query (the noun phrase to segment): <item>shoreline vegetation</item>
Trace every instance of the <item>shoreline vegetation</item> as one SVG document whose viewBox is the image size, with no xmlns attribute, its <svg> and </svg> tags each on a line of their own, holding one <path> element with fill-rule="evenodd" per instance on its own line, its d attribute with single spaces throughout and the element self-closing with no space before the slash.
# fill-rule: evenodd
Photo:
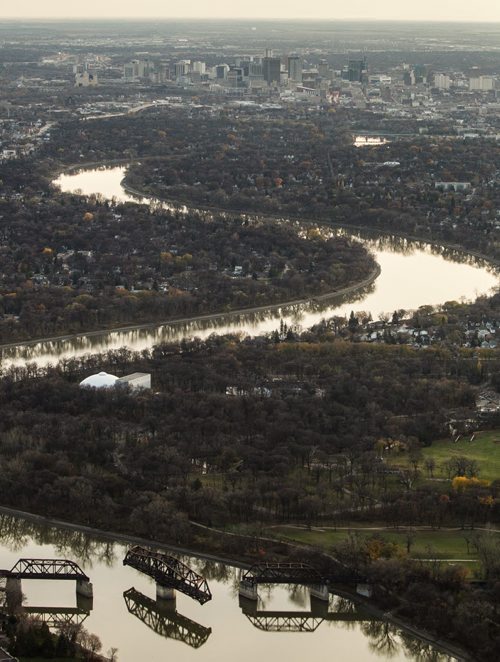
<svg viewBox="0 0 500 662">
<path fill-rule="evenodd" d="M 378 236 L 393 236 L 411 241 L 424 243 L 437 248 L 442 247 L 469 255 L 490 264 L 496 269 L 500 269 L 500 259 L 488 254 L 471 248 L 465 247 L 460 244 L 423 235 L 417 235 L 395 229 L 384 228 L 383 226 L 372 226 L 335 221 L 329 218 L 321 217 L 313 219 L 299 215 L 295 215 L 284 210 L 282 214 L 273 214 L 268 211 L 249 210 L 209 205 L 196 205 L 192 208 L 202 213 L 236 214 L 257 217 L 274 221 L 279 221 L 287 218 L 307 224 L 315 223 L 335 228 L 365 232 Z M 119 159 L 91 162 L 77 163 L 68 165 L 61 163 L 54 167 L 52 174 L 53 183 L 58 176 L 91 169 L 104 169 L 121 166 L 125 167 L 129 165 L 149 160 L 162 160 L 163 156 L 153 156 L 133 159 Z M 180 199 L 155 196 L 131 186 L 127 183 L 127 176 L 126 174 L 121 183 L 123 190 L 133 196 L 146 200 L 168 204 L 175 208 L 189 206 L 189 201 Z M 134 204 L 144 204 L 137 200 Z"/>
<path fill-rule="evenodd" d="M 361 281 L 337 290 L 305 298 L 272 304 L 264 304 L 260 306 L 211 313 L 189 317 L 168 319 L 160 322 L 156 321 L 126 325 L 117 327 L 111 327 L 79 333 L 39 338 L 19 342 L 0 344 L 0 350 L 5 350 L 31 346 L 41 343 L 59 342 L 82 338 L 104 336 L 114 333 L 123 333 L 137 331 L 144 329 L 153 329 L 165 326 L 176 326 L 204 321 L 231 319 L 243 315 L 276 311 L 283 308 L 333 300 L 356 292 L 370 285 L 377 279 L 381 272 L 381 268 L 378 264 L 370 275 Z"/>
<path fill-rule="evenodd" d="M 230 553 L 237 553 L 238 548 L 248 549 L 249 537 L 252 541 L 251 549 L 258 555 L 261 538 L 257 536 L 239 536 L 212 527 L 212 516 L 218 526 L 224 520 L 222 507 L 218 513 L 216 507 L 208 515 L 206 509 L 212 505 L 221 506 L 228 495 L 244 497 L 235 503 L 235 521 L 252 512 L 257 522 L 258 498 L 252 502 L 250 493 L 240 490 L 240 468 L 243 467 L 241 487 L 247 487 L 252 483 L 260 489 L 265 506 L 260 506 L 259 516 L 264 519 L 264 512 L 269 518 L 277 517 L 282 508 L 282 517 L 290 521 L 298 511 L 297 502 L 303 510 L 300 516 L 310 523 L 327 502 L 325 498 L 322 502 L 318 496 L 314 496 L 314 480 L 317 487 L 321 481 L 325 485 L 335 468 L 330 461 L 327 452 L 344 453 L 349 481 L 331 489 L 338 489 L 337 499 L 350 501 L 354 484 L 356 490 L 358 489 L 362 511 L 371 502 L 374 513 L 381 501 L 376 504 L 364 490 L 370 481 L 376 484 L 384 499 L 383 507 L 387 517 L 413 518 L 425 514 L 414 514 L 415 506 L 427 507 L 438 513 L 440 518 L 460 516 L 460 508 L 464 509 L 465 517 L 486 518 L 490 516 L 490 506 L 493 512 L 494 497 L 490 494 L 490 486 L 473 484 L 470 491 L 459 492 L 447 486 L 446 494 L 439 494 L 434 487 L 432 489 L 425 485 L 423 489 L 419 484 L 416 489 L 413 486 L 419 470 L 411 468 L 395 477 L 370 474 L 370 463 L 374 467 L 376 463 L 376 455 L 372 452 L 385 425 L 387 434 L 404 437 L 406 446 L 417 454 L 419 443 L 430 443 L 443 428 L 447 411 L 460 407 L 464 409 L 472 407 L 474 392 L 472 385 L 476 385 L 478 378 L 486 375 L 472 374 L 474 367 L 460 366 L 460 357 L 456 359 L 456 373 L 445 355 L 442 362 L 438 356 L 440 350 L 423 352 L 421 358 L 409 350 L 370 350 L 373 355 L 371 359 L 363 349 L 348 350 L 354 353 L 348 360 L 338 347 L 329 354 L 325 352 L 323 364 L 326 368 L 335 365 L 335 379 L 331 379 L 333 373 L 328 373 L 329 380 L 336 383 L 330 387 L 333 391 L 317 395 L 322 389 L 305 391 L 305 374 L 308 380 L 315 369 L 321 380 L 327 374 L 322 372 L 322 366 L 311 370 L 310 364 L 315 360 L 310 348 L 295 348 L 292 341 L 288 346 L 285 342 L 278 344 L 277 354 L 281 354 L 280 360 L 276 359 L 275 374 L 284 375 L 289 365 L 290 373 L 286 375 L 289 381 L 292 373 L 296 381 L 301 379 L 300 392 L 304 394 L 308 409 L 299 410 L 298 399 L 290 391 L 286 394 L 273 395 L 267 406 L 264 397 L 255 395 L 259 387 L 245 382 L 247 396 L 240 398 L 241 402 L 231 404 L 226 397 L 224 405 L 228 411 L 234 406 L 234 413 L 240 415 L 244 411 L 249 428 L 252 424 L 252 417 L 258 412 L 253 401 L 258 399 L 259 413 L 265 410 L 269 420 L 269 411 L 278 402 L 289 408 L 292 413 L 294 409 L 306 417 L 313 434 L 309 437 L 301 438 L 302 430 L 293 428 L 294 419 L 291 417 L 287 427 L 282 427 L 284 409 L 278 411 L 280 429 L 273 430 L 274 437 L 268 441 L 274 443 L 282 457 L 277 454 L 270 459 L 273 464 L 270 472 L 257 453 L 253 458 L 248 451 L 253 446 L 263 455 L 269 452 L 261 433 L 252 435 L 248 432 L 243 444 L 243 435 L 240 435 L 239 448 L 227 453 L 227 448 L 209 448 L 208 461 L 221 468 L 224 484 L 220 481 L 218 487 L 220 494 L 213 493 L 213 503 L 207 503 L 203 496 L 209 496 L 209 488 L 203 483 L 206 480 L 201 471 L 196 479 L 188 482 L 195 474 L 174 455 L 160 458 L 179 469 L 179 474 L 169 474 L 165 480 L 165 486 L 161 488 L 151 482 L 147 488 L 139 486 L 137 495 L 147 500 L 142 502 L 127 495 L 129 502 L 121 501 L 121 482 L 132 475 L 127 455 L 137 442 L 150 457 L 145 456 L 141 470 L 144 472 L 140 477 L 147 484 L 147 479 L 152 475 L 152 458 L 167 438 L 164 430 L 160 430 L 160 422 L 153 419 L 161 404 L 181 406 L 180 392 L 185 389 L 185 398 L 189 399 L 199 420 L 210 408 L 213 418 L 217 420 L 217 408 L 223 399 L 219 383 L 216 389 L 208 378 L 205 383 L 196 375 L 197 382 L 193 375 L 196 374 L 193 356 L 188 355 L 187 362 L 193 361 L 193 372 L 184 380 L 176 375 L 162 396 L 164 403 L 159 400 L 150 412 L 147 421 L 148 430 L 144 430 L 134 423 L 128 437 L 124 434 L 116 420 L 109 429 L 97 418 L 92 429 L 94 447 L 69 449 L 68 439 L 74 440 L 70 423 L 63 421 L 71 435 L 64 440 L 55 429 L 50 442 L 42 441 L 37 445 L 24 428 L 26 421 L 15 421 L 11 414 L 8 422 L 13 427 L 7 443 L 7 459 L 3 460 L 6 466 L 10 463 L 16 479 L 16 458 L 13 451 L 15 439 L 20 439 L 23 451 L 18 468 L 20 472 L 24 467 L 26 477 L 39 475 L 44 489 L 39 508 L 51 503 L 58 497 L 60 512 L 78 512 L 80 520 L 86 517 L 89 522 L 101 523 L 95 518 L 99 516 L 91 510 L 91 505 L 102 496 L 95 484 L 91 467 L 102 467 L 106 488 L 102 490 L 110 504 L 110 513 L 114 507 L 118 523 L 126 528 L 143 526 L 148 531 L 147 516 L 152 523 L 162 512 L 164 517 L 166 512 L 179 515 L 171 529 L 166 528 L 160 533 L 164 538 L 193 539 L 192 531 L 189 534 L 187 525 L 193 525 L 193 519 L 197 520 L 195 527 L 208 536 L 203 543 L 207 548 L 211 544 Z M 337 548 L 340 560 L 352 562 L 357 570 L 372 573 L 370 579 L 381 590 L 376 595 L 382 606 L 396 612 L 396 617 L 406 618 L 424 628 L 427 627 L 482 652 L 480 646 L 488 652 L 483 655 L 483 659 L 490 659 L 492 647 L 494 648 L 493 636 L 497 642 L 499 632 L 496 629 L 493 587 L 489 593 L 481 595 L 468 585 L 460 568 L 426 568 L 421 564 L 414 563 L 414 560 L 400 555 L 401 549 L 374 540 L 368 545 L 353 538 Z M 57 384 L 54 386 L 57 377 L 49 376 L 43 384 L 7 385 L 10 390 L 7 404 L 18 402 L 16 394 L 38 414 L 36 388 L 47 386 L 47 393 L 43 396 L 48 404 L 44 412 L 47 423 L 58 418 L 58 411 L 74 411 L 71 401 L 77 388 L 74 384 L 69 391 L 63 404 L 60 398 L 61 388 Z M 398 376 L 395 374 L 406 366 L 406 373 L 408 377 L 408 366 L 413 361 L 411 370 L 411 392 L 417 402 L 421 398 L 421 409 L 432 411 L 432 421 L 411 420 L 412 413 L 403 416 L 407 421 L 392 422 L 392 426 L 384 424 L 388 419 L 384 409 L 393 413 L 399 408 L 410 406 L 402 394 L 409 392 L 409 384 L 402 380 L 396 384 Z M 86 415 L 98 410 L 98 416 L 108 407 L 116 406 L 115 417 L 120 409 L 125 412 L 125 404 L 132 410 L 135 407 L 128 395 L 117 395 L 114 401 L 105 399 L 104 405 L 96 405 L 89 394 L 82 406 L 80 396 L 79 429 L 85 444 L 85 433 L 80 431 Z M 404 235 L 393 230 L 375 226 L 369 228 L 369 232 L 380 234 L 392 234 L 439 246 L 446 246 L 484 260 L 498 268 L 499 261 L 475 250 L 436 239 L 434 242 L 423 236 Z M 269 482 L 286 473 L 287 481 L 306 475 L 308 483 L 304 487 L 305 500 L 301 491 L 299 495 L 287 495 L 285 499 L 274 498 L 269 491 Z M 365 360 L 362 364 L 365 371 L 374 373 L 373 384 L 363 385 L 364 392 L 361 395 L 351 388 L 353 381 L 364 379 L 361 371 L 352 370 L 356 358 Z M 213 431 L 213 420 L 207 430 L 201 429 L 201 438 L 191 439 L 182 435 L 187 433 L 183 429 L 176 438 L 173 434 L 169 439 L 176 439 L 187 445 L 200 444 L 200 440 L 209 447 L 209 438 Z M 364 407 L 371 417 L 367 426 L 370 432 L 361 432 L 365 423 L 360 417 L 357 428 L 352 424 L 346 433 L 346 422 L 351 417 L 353 409 Z M 371 390 L 376 381 L 378 390 L 385 390 L 390 395 L 392 393 L 397 406 L 383 408 L 380 402 L 375 402 L 375 392 Z M 234 359 L 245 358 L 242 354 L 231 355 L 229 350 L 223 358 L 228 359 L 225 367 L 229 373 L 238 365 Z M 298 435 L 290 456 L 286 456 L 284 438 L 293 439 L 294 431 Z M 397 504 L 386 501 L 386 488 L 400 491 Z M 276 541 L 283 551 L 294 549 L 305 555 L 305 549 L 283 541 Z M 45 461 L 50 453 L 59 453 L 61 462 L 57 469 Z M 473 620 L 475 605 L 480 605 L 491 617 Z M 28 484 L 23 496 L 24 505 L 35 503 L 31 488 Z M 135 414 L 144 421 L 145 399 L 136 405 L 137 412 L 129 412 L 131 417 Z M 89 506 L 87 514 L 73 508 L 79 498 Z M 312 558 L 319 562 L 326 562 L 320 551 L 309 550 Z M 360 227 L 349 223 L 330 224 L 348 229 L 360 229 Z M 302 358 L 296 359 L 295 350 L 298 354 L 310 351 L 309 363 Z M 323 454 L 319 460 L 314 457 L 313 450 L 320 444 Z M 226 214 L 247 214 L 245 211 L 232 211 L 231 209 L 221 209 L 220 212 Z M 429 396 L 429 385 L 434 379 L 438 388 Z M 60 501 L 65 489 L 74 501 Z M 224 541 L 217 538 L 210 543 L 209 531 L 217 536 L 224 534 Z M 250 214 L 271 218 L 272 216 L 264 212 L 252 211 Z M 328 420 L 328 405 L 332 405 L 336 414 Z M 196 399 L 202 399 L 206 410 L 197 409 Z M 392 374 L 389 377 L 385 371 L 387 366 L 394 362 Z M 51 341 L 50 337 L 40 341 L 30 339 L 29 344 Z M 307 447 L 309 443 L 309 454 L 302 449 L 302 455 L 299 441 Z M 157 323 L 140 325 L 143 328 L 162 326 Z M 8 483 L 4 480 L 1 486 L 5 495 Z M 184 499 L 187 508 L 175 508 Z M 372 476 L 366 484 L 357 479 Z M 153 496 L 146 505 L 148 498 L 156 492 L 156 503 L 153 504 Z M 228 440 L 234 432 L 223 431 Z M 203 454 L 199 458 L 192 456 L 200 465 L 203 459 Z M 465 624 L 470 625 L 471 637 L 469 638 Z M 437 367 L 431 365 L 433 358 L 438 359 Z M 94 331 L 92 334 L 109 333 L 109 331 Z M 157 370 L 166 367 L 158 362 Z M 275 308 L 281 308 L 284 304 L 273 304 Z M 227 315 L 234 315 L 239 313 L 231 310 Z M 325 406 L 317 404 L 326 398 Z M 349 442 L 352 446 L 352 455 L 349 455 Z M 359 288 L 359 283 L 347 287 Z M 318 296 L 338 296 L 338 293 Z M 290 491 L 292 483 L 284 486 Z M 135 514 L 135 520 L 126 509 Z M 343 447 L 338 440 L 344 438 Z M 293 218 L 293 215 L 285 213 L 283 215 Z M 214 312 L 210 317 L 220 317 Z M 73 484 L 78 481 L 78 491 Z M 315 296 L 306 300 L 318 300 Z M 322 409 L 320 417 L 316 410 Z M 193 517 L 190 510 L 197 511 Z M 273 359 L 270 351 L 267 358 Z M 378 372 L 383 362 L 384 369 Z M 15 347 L 26 343 L 15 343 Z M 141 416 L 138 409 L 143 406 Z M 232 425 L 239 419 L 233 418 Z M 48 512 L 56 506 L 49 506 Z M 288 356 L 289 364 L 284 363 Z M 270 306 L 263 306 L 266 311 Z M 199 208 L 211 211 L 210 208 Z M 371 409 L 367 405 L 371 401 Z M 90 335 L 85 333 L 75 335 Z M 158 466 L 153 467 L 158 472 Z"/>
<path fill-rule="evenodd" d="M 188 556 L 195 556 L 202 559 L 221 563 L 248 570 L 252 564 L 251 560 L 236 556 L 225 557 L 219 554 L 211 554 L 197 548 L 183 547 L 136 536 L 130 534 L 113 532 L 44 516 L 0 505 L 0 515 L 6 515 L 47 527 L 59 528 L 82 533 L 120 544 L 136 544 L 143 545 Z M 389 622 L 421 640 L 432 645 L 440 652 L 454 657 L 460 662 L 474 662 L 472 657 L 460 647 L 435 636 L 390 613 L 381 609 L 374 603 L 344 586 L 332 587 L 336 594 L 359 603 L 370 613 Z M 286 543 L 298 552 L 308 551 L 309 547 Z M 259 543 L 276 542 L 266 538 L 258 538 Z M 223 531 L 214 530 L 219 535 L 233 535 Z"/>
</svg>

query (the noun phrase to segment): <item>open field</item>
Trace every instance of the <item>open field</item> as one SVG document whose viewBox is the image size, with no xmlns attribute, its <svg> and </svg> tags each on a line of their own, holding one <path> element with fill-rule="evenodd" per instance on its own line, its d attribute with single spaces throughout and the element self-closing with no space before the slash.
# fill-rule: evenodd
<svg viewBox="0 0 500 662">
<path fill-rule="evenodd" d="M 464 456 L 478 463 L 480 470 L 479 477 L 488 480 L 500 479 L 500 430 L 479 432 L 473 442 L 469 442 L 469 437 L 465 437 L 455 444 L 449 439 L 436 441 L 430 446 L 422 449 L 424 460 L 431 458 L 435 460 L 436 466 L 433 477 L 440 478 L 447 477 L 446 471 L 442 469 L 442 465 L 450 458 Z M 386 460 L 393 465 L 408 465 L 408 457 L 406 453 L 390 456 Z M 422 462 L 421 469 L 423 474 L 427 477 L 427 472 Z"/>
<path fill-rule="evenodd" d="M 410 554 L 414 558 L 431 558 L 460 560 L 473 567 L 477 557 L 471 544 L 468 551 L 467 540 L 471 541 L 476 532 L 468 530 L 452 529 L 431 530 L 427 529 L 419 529 L 411 532 Z M 286 540 L 317 546 L 323 549 L 328 549 L 346 539 L 351 532 L 363 538 L 378 535 L 389 541 L 397 543 L 406 551 L 408 539 L 408 530 L 403 529 L 397 530 L 369 525 L 365 527 L 328 529 L 316 527 L 311 530 L 286 525 L 271 528 L 266 532 Z M 494 531 L 494 535 L 500 535 L 500 531 Z"/>
</svg>

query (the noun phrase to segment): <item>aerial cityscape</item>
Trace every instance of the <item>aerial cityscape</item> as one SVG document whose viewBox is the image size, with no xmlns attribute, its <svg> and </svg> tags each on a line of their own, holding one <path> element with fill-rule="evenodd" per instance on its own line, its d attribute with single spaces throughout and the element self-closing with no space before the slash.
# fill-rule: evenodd
<svg viewBox="0 0 500 662">
<path fill-rule="evenodd" d="M 0 660 L 174 661 L 298 661 L 497 662 L 500 654 L 500 10 L 492 0 L 478 0 L 475 14 L 460 4 L 453 15 L 425 0 L 411 9 L 389 0 L 377 7 L 361 0 L 336 11 L 322 2 L 233 7 L 221 0 L 209 11 L 201 2 L 168 10 L 152 0 L 71 7 L 49 0 L 0 11 Z"/>
</svg>

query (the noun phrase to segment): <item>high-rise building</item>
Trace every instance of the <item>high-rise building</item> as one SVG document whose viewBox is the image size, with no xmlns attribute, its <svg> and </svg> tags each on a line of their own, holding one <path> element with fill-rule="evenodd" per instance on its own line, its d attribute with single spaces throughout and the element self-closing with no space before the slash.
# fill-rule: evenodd
<svg viewBox="0 0 500 662">
<path fill-rule="evenodd" d="M 451 79 L 449 75 L 441 73 L 435 73 L 434 76 L 434 87 L 438 89 L 445 90 L 449 90 L 451 86 Z"/>
<path fill-rule="evenodd" d="M 189 73 L 190 67 L 190 61 L 183 60 L 174 64 L 174 75 L 176 80 L 185 76 Z"/>
<path fill-rule="evenodd" d="M 318 72 L 321 77 L 326 79 L 328 78 L 330 74 L 329 67 L 327 60 L 323 59 L 319 61 L 318 68 Z"/>
<path fill-rule="evenodd" d="M 269 84 L 277 83 L 279 84 L 281 76 L 281 62 L 280 58 L 270 57 L 265 56 L 262 60 L 262 68 L 264 80 Z"/>
<path fill-rule="evenodd" d="M 227 74 L 227 80 L 229 87 L 235 88 L 239 88 L 244 87 L 243 78 L 243 67 L 234 67 L 230 68 Z"/>
<path fill-rule="evenodd" d="M 229 70 L 229 66 L 226 64 L 220 64 L 222 65 L 218 65 L 215 67 L 216 77 L 218 79 L 225 79 Z"/>
<path fill-rule="evenodd" d="M 469 78 L 469 91 L 481 91 L 483 92 L 495 90 L 495 81 L 494 77 L 490 76 L 478 76 L 480 77 Z"/>
<path fill-rule="evenodd" d="M 198 73 L 201 75 L 205 74 L 206 70 L 206 66 L 205 62 L 199 61 L 194 61 L 192 64 L 192 69 L 193 71 Z"/>
<path fill-rule="evenodd" d="M 348 64 L 343 68 L 342 73 L 342 78 L 351 82 L 365 82 L 367 79 L 367 67 L 366 58 L 364 58 L 359 60 L 349 59 Z"/>
<path fill-rule="evenodd" d="M 288 71 L 289 79 L 294 82 L 298 83 L 302 83 L 302 74 L 303 70 L 302 59 L 297 55 L 293 55 L 288 57 Z"/>
<path fill-rule="evenodd" d="M 123 72 L 123 76 L 126 81 L 132 81 L 136 79 L 137 75 L 136 67 L 134 63 L 135 62 L 129 62 L 124 65 Z"/>
</svg>

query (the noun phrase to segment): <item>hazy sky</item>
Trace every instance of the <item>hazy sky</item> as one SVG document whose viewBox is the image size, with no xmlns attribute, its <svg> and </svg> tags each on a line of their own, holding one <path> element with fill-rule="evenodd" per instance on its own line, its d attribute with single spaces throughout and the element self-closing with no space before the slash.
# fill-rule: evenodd
<svg viewBox="0 0 500 662">
<path fill-rule="evenodd" d="M 5 18 L 23 17 L 48 18 L 85 17 L 89 18 L 104 17 L 123 18 L 136 17 L 149 18 L 153 17 L 218 18 L 236 19 L 241 18 L 320 18 L 331 19 L 366 18 L 405 20 L 443 20 L 500 21 L 500 0 L 291 0 L 187 0 L 175 2 L 166 0 L 86 0 L 79 2 L 68 0 L 21 0 L 15 1 L 1 0 L 0 17 Z"/>
</svg>

